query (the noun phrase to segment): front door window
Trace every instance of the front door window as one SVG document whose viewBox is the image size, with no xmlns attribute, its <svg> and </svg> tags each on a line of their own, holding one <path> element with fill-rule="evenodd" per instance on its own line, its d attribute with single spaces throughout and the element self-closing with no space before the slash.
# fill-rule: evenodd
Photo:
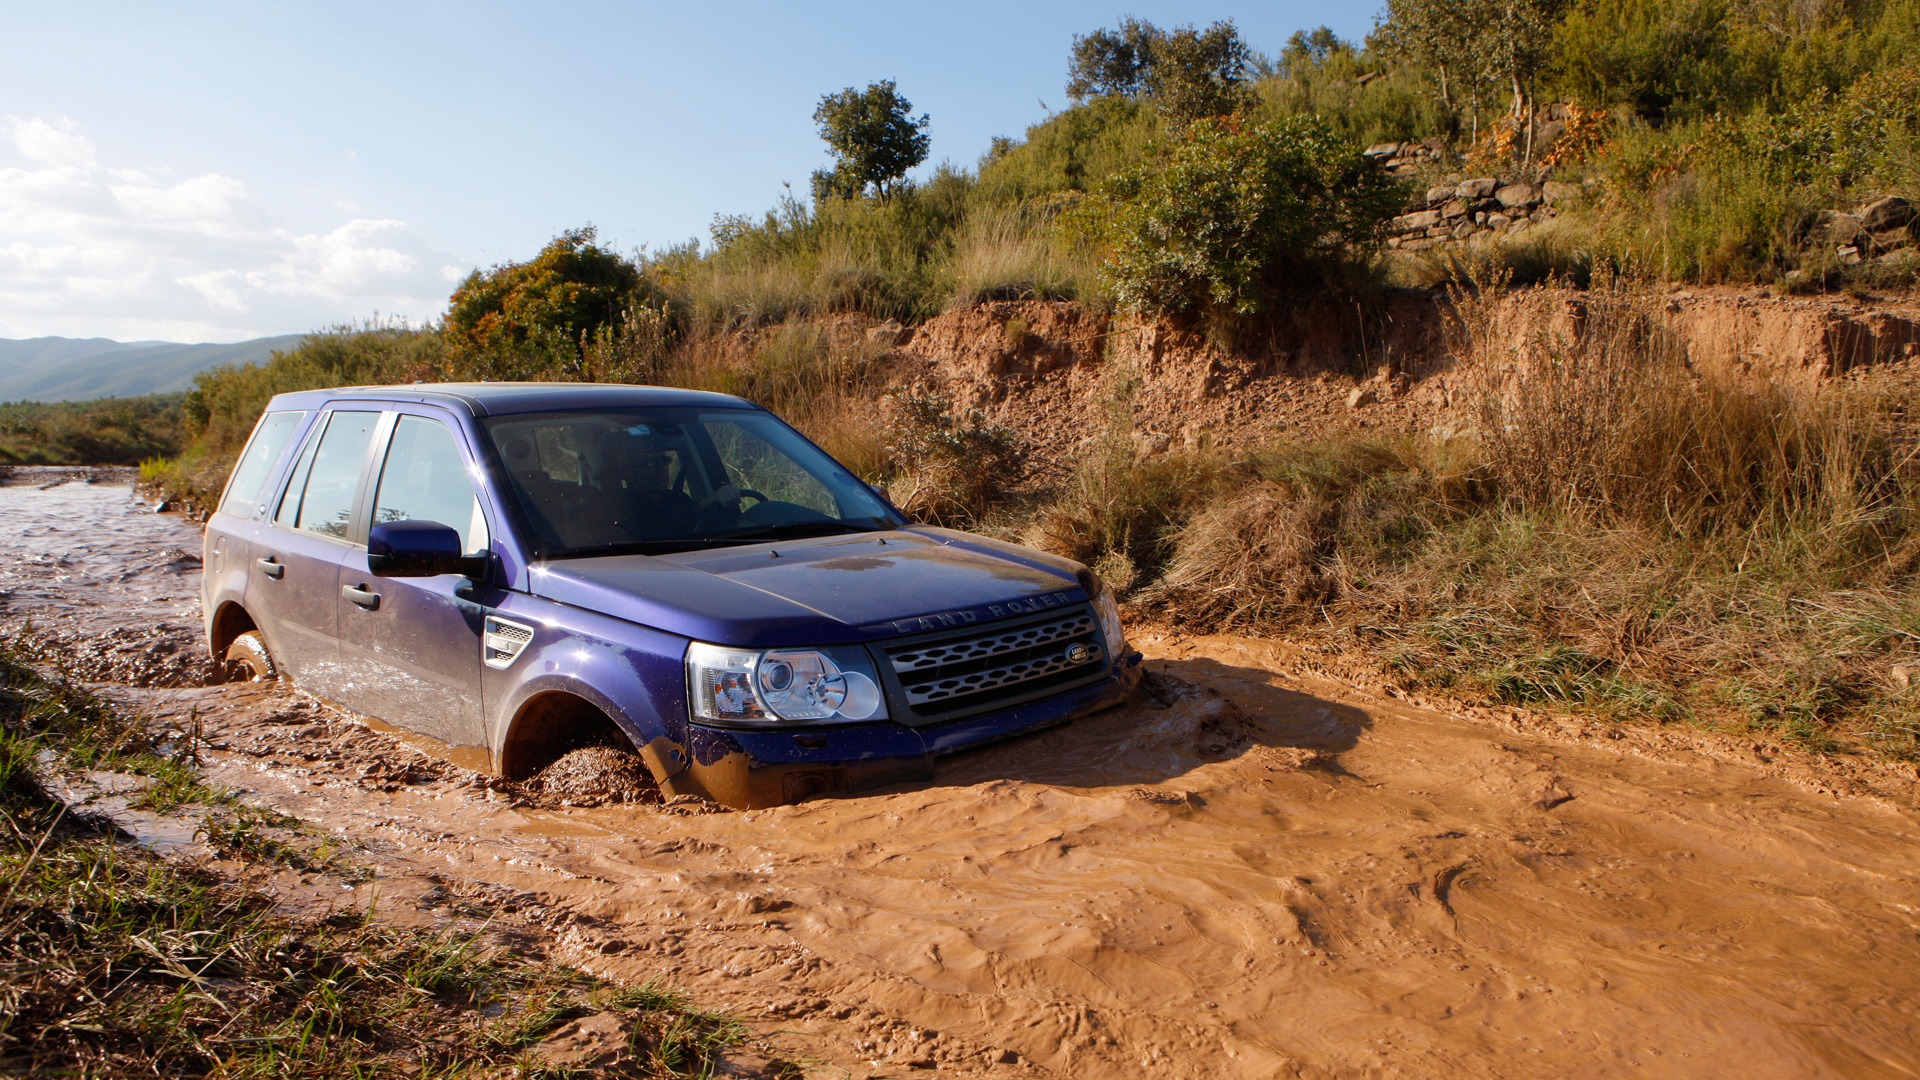
<svg viewBox="0 0 1920 1080">
<path fill-rule="evenodd" d="M 399 416 L 377 491 L 372 523 L 409 520 L 437 522 L 453 528 L 460 534 L 463 552 L 473 553 L 486 550 L 489 543 L 487 528 L 465 459 L 451 431 L 441 422 L 409 415 Z"/>
</svg>

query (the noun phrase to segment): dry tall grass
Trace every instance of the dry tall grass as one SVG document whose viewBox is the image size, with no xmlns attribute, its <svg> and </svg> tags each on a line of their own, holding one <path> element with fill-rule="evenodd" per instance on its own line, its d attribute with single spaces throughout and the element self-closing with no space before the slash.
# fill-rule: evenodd
<svg viewBox="0 0 1920 1080">
<path fill-rule="evenodd" d="M 1141 458 L 1129 450 L 1088 466 L 1028 535 L 1050 548 L 1136 576 L 1134 598 L 1160 616 L 1202 628 L 1307 629 L 1374 652 L 1409 682 L 1456 687 L 1507 702 L 1545 702 L 1623 718 L 1682 719 L 1767 731 L 1818 749 L 1867 744 L 1897 756 L 1920 757 L 1920 688 L 1904 686 L 1895 669 L 1920 670 L 1920 466 L 1888 403 L 1840 383 L 1812 392 L 1694 369 L 1664 324 L 1664 297 L 1634 282 L 1604 281 L 1589 291 L 1496 302 L 1490 293 L 1459 296 L 1458 360 L 1477 384 L 1479 436 L 1465 440 L 1337 438 L 1271 448 L 1238 460 Z M 1567 304 L 1556 329 L 1528 336 L 1509 329 L 1554 320 L 1514 317 L 1514 303 Z"/>
<path fill-rule="evenodd" d="M 1457 293 L 1457 353 L 1472 364 L 1481 450 L 1503 493 L 1529 512 L 1563 515 L 1598 525 L 1632 522 L 1660 527 L 1679 537 L 1699 537 L 1751 530 L 1804 533 L 1821 546 L 1848 552 L 1884 539 L 1902 516 L 1901 494 L 1912 495 L 1914 461 L 1891 441 L 1882 403 L 1835 385 L 1818 392 L 1781 384 L 1758 374 L 1736 375 L 1692 364 L 1682 337 L 1668 324 L 1662 298 L 1647 284 L 1611 277 L 1580 293 L 1538 291 L 1499 303 L 1484 293 Z M 1550 328 L 1516 335 L 1513 325 Z"/>
<path fill-rule="evenodd" d="M 1058 228 L 1051 213 L 1030 208 L 986 206 L 972 210 L 959 229 L 943 272 L 950 285 L 949 307 L 989 300 L 1036 298 L 1075 298 L 1098 303 L 1107 299 L 1104 285 L 1099 281 L 1098 255 Z"/>
</svg>

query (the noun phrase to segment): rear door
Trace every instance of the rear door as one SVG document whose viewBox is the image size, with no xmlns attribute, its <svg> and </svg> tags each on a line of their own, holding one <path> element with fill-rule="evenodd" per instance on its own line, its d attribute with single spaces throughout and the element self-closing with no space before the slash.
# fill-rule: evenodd
<svg viewBox="0 0 1920 1080">
<path fill-rule="evenodd" d="M 271 411 L 264 413 L 234 469 L 219 506 L 207 522 L 204 543 L 203 608 L 211 618 L 219 602 L 243 598 L 252 576 L 252 548 L 258 537 L 271 526 L 270 500 L 279 490 L 270 482 L 281 473 L 280 460 L 290 449 L 290 444 L 309 414 L 304 411 Z"/>
<path fill-rule="evenodd" d="M 484 588 L 477 594 L 464 577 L 454 574 L 423 578 L 375 578 L 369 571 L 363 541 L 343 558 L 338 620 L 342 662 L 352 676 L 349 705 L 446 744 L 448 756 L 469 768 L 488 768 L 480 685 Z M 460 532 L 464 552 L 484 555 L 491 545 L 490 508 L 483 500 L 474 455 L 462 428 L 447 414 L 421 407 L 405 407 L 397 413 L 383 454 L 370 471 L 369 524 L 386 521 L 436 521 Z"/>
<path fill-rule="evenodd" d="M 254 537 L 247 603 L 277 664 L 299 687 L 337 701 L 345 682 L 340 665 L 337 632 L 340 562 L 353 548 L 350 533 L 354 510 L 364 485 L 371 441 L 382 415 L 377 410 L 348 408 L 331 410 L 316 420 L 278 502 L 272 525 Z"/>
</svg>

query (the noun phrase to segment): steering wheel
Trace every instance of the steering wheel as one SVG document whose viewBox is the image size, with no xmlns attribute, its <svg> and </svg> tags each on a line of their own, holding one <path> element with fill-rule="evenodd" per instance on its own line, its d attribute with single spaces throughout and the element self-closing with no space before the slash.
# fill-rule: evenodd
<svg viewBox="0 0 1920 1080">
<path fill-rule="evenodd" d="M 739 514 L 738 501 L 749 496 L 759 502 L 770 502 L 769 497 L 754 489 L 739 488 L 729 484 L 714 492 L 696 506 L 697 513 L 692 525 L 692 531 L 698 533 L 717 523 L 717 512 L 731 505 L 735 514 Z"/>
</svg>

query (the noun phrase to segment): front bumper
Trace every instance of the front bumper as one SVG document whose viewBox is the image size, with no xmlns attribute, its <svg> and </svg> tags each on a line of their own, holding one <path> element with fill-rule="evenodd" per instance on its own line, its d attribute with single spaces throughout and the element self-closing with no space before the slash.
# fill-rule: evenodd
<svg viewBox="0 0 1920 1080">
<path fill-rule="evenodd" d="M 940 725 L 916 728 L 894 723 L 758 730 L 690 725 L 688 752 L 690 765 L 661 784 L 667 796 L 695 794 L 742 810 L 793 803 L 818 794 L 852 792 L 931 778 L 937 757 L 1059 725 L 1126 702 L 1138 687 L 1143 671 L 1141 653 L 1130 650 L 1113 664 L 1112 675 L 1098 683 L 1034 701 Z"/>
</svg>

